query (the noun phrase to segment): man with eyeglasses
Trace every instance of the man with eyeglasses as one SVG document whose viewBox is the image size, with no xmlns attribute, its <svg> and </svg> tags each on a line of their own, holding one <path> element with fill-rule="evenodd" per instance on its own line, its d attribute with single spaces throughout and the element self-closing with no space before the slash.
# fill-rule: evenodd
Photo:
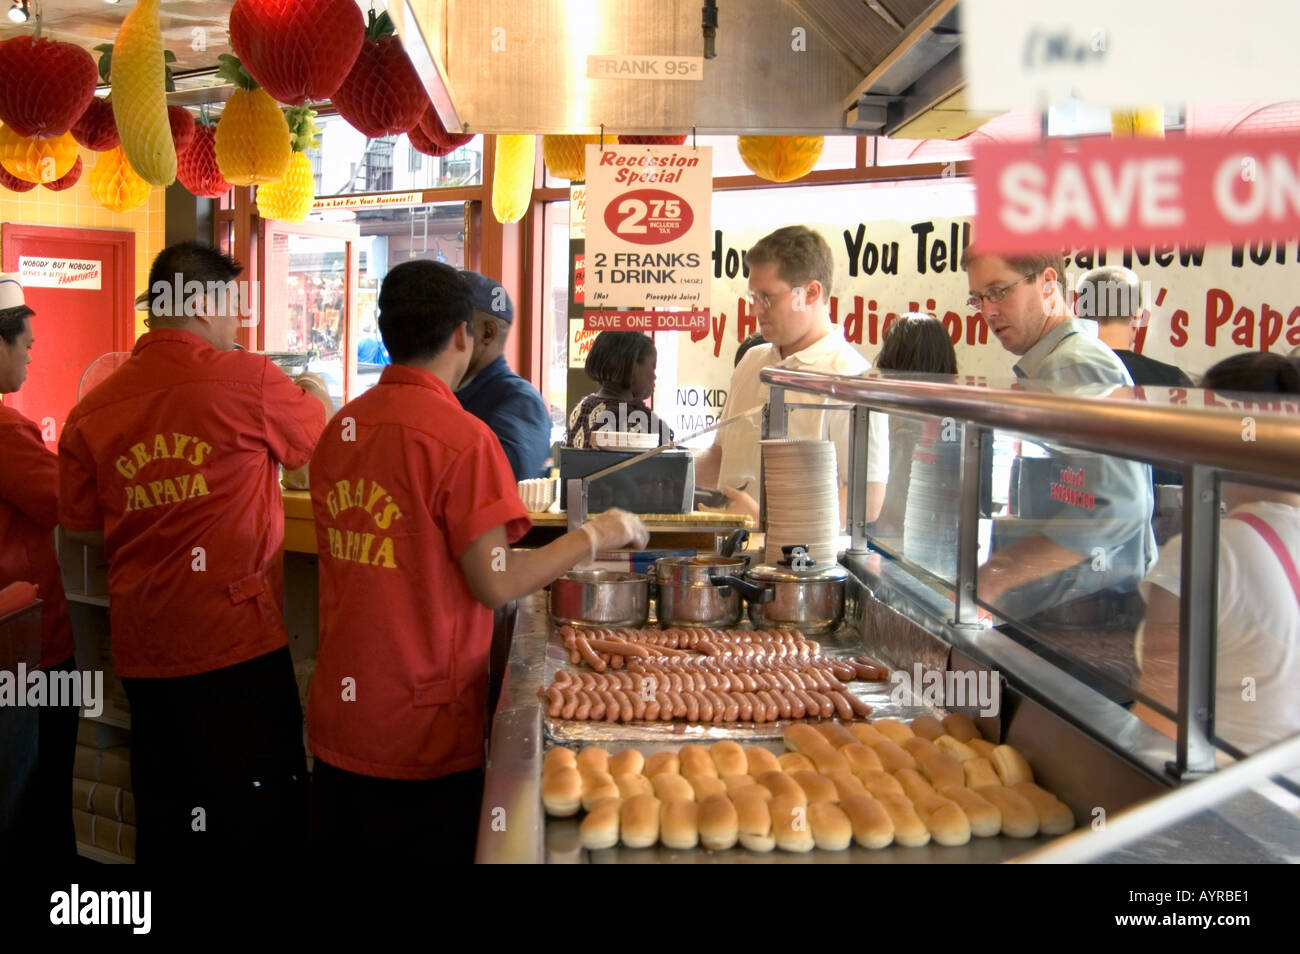
<svg viewBox="0 0 1300 954">
<path fill-rule="evenodd" d="M 767 403 L 769 388 L 758 376 L 764 367 L 780 367 L 848 375 L 859 374 L 871 365 L 844 337 L 841 328 L 830 320 L 829 308 L 833 263 L 830 247 L 820 235 L 805 226 L 787 226 L 764 237 L 746 253 L 750 302 L 765 343 L 752 347 L 734 369 L 723 413 L 724 421 Z M 761 423 L 756 416 L 737 420 L 720 430 L 715 443 L 696 460 L 697 484 L 718 486 L 729 499 L 728 510 L 756 516 L 760 457 Z M 851 415 L 843 411 L 796 410 L 789 415 L 788 437 L 792 439 L 831 439 L 835 442 L 840 489 L 841 519 L 845 508 Z M 887 423 L 881 415 L 872 415 L 869 434 L 867 520 L 875 520 L 883 503 L 889 460 Z M 800 394 L 799 403 L 836 404 L 835 400 Z"/>
<path fill-rule="evenodd" d="M 1012 490 L 1020 519 L 998 521 L 991 558 L 979 569 L 978 596 L 1008 618 L 1037 621 L 1054 627 L 1129 628 L 1141 618 L 1141 600 L 1136 587 L 1155 558 L 1155 542 L 1151 531 L 1152 497 L 1149 466 L 1107 455 L 1083 454 L 1061 448 L 1045 448 L 1046 457 L 1023 456 L 1017 461 L 1019 478 Z M 982 312 L 988 327 L 1006 350 L 1020 357 L 1013 369 L 1017 377 L 1049 390 L 1100 395 L 1134 383 L 1121 361 L 1084 323 L 1072 317 L 1064 295 L 1065 264 L 1060 255 L 1002 256 L 981 253 L 972 245 L 962 259 L 971 292 L 969 307 Z"/>
</svg>

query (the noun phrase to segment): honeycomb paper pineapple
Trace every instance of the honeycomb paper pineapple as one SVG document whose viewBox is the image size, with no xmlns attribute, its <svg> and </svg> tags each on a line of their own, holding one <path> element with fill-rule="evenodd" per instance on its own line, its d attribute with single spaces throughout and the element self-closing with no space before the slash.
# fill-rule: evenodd
<svg viewBox="0 0 1300 954">
<path fill-rule="evenodd" d="M 18 135 L 8 126 L 0 127 L 0 165 L 14 177 L 30 183 L 50 183 L 62 178 L 71 170 L 78 157 L 78 146 L 70 132 L 57 137 L 44 139 L 27 139 Z"/>
<path fill-rule="evenodd" d="M 289 127 L 277 103 L 265 91 L 260 89 L 234 56 L 224 54 L 219 57 L 221 64 L 218 74 L 238 87 L 227 102 L 217 125 L 215 136 L 216 159 L 222 175 L 231 185 L 258 185 L 280 181 L 286 174 L 292 153 Z"/>
<path fill-rule="evenodd" d="M 553 177 L 585 182 L 586 145 L 591 144 L 599 144 L 601 136 L 595 135 L 548 135 L 543 136 L 543 160 Z"/>
<path fill-rule="evenodd" d="M 492 207 L 494 215 L 500 223 L 511 223 L 520 220 L 528 209 L 534 178 L 536 151 L 536 137 L 532 135 L 498 135 L 496 139 L 494 180 L 492 196 Z"/>
<path fill-rule="evenodd" d="M 88 177 L 88 187 L 92 197 L 101 206 L 114 212 L 130 211 L 143 205 L 149 196 L 152 187 L 136 173 L 129 163 L 121 145 L 100 154 Z"/>
<path fill-rule="evenodd" d="M 115 122 L 125 155 L 135 173 L 149 183 L 166 186 L 175 180 L 177 160 L 166 104 L 166 65 L 159 18 L 159 0 L 139 0 L 122 21 L 114 44 L 111 63 L 112 103 Z"/>
<path fill-rule="evenodd" d="M 812 170 L 821 154 L 824 144 L 824 137 L 770 136 L 742 136 L 737 139 L 738 150 L 745 165 L 759 177 L 776 182 L 788 182 L 802 177 Z"/>
<path fill-rule="evenodd" d="M 279 182 L 258 186 L 256 198 L 258 213 L 262 218 L 296 222 L 303 222 L 310 211 L 314 198 L 315 180 L 306 150 L 319 147 L 318 131 L 314 122 L 316 113 L 308 107 L 297 107 L 288 110 L 287 121 L 291 131 L 293 152 L 285 177 Z"/>
</svg>

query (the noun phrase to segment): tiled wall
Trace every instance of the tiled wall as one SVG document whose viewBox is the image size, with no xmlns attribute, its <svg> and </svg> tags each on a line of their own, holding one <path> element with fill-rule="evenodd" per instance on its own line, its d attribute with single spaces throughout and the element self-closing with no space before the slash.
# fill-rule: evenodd
<svg viewBox="0 0 1300 954">
<path fill-rule="evenodd" d="M 82 148 L 83 171 L 79 182 L 69 190 L 54 192 L 40 186 L 26 193 L 16 193 L 0 187 L 0 230 L 6 224 L 16 224 L 126 230 L 135 233 L 135 276 L 132 297 L 146 289 L 149 267 L 154 256 L 165 246 L 164 188 L 154 186 L 146 203 L 132 212 L 114 213 L 99 206 L 92 198 L 87 184 L 90 172 L 99 154 Z M 144 333 L 143 312 L 136 312 L 136 336 Z"/>
</svg>

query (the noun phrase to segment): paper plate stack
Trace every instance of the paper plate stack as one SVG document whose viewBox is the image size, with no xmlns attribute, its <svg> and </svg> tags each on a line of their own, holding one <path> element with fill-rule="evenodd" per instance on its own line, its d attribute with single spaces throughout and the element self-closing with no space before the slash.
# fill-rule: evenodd
<svg viewBox="0 0 1300 954">
<path fill-rule="evenodd" d="M 763 440 L 761 446 L 766 498 L 766 525 L 765 560 L 771 564 L 781 559 L 783 545 L 806 545 L 810 556 L 820 565 L 835 564 L 839 529 L 838 487 L 835 448 L 833 442 L 821 440 Z"/>
<path fill-rule="evenodd" d="M 517 483 L 517 490 L 520 498 L 529 513 L 541 513 L 547 511 L 556 500 L 557 479 L 549 478 L 523 480 Z"/>
</svg>

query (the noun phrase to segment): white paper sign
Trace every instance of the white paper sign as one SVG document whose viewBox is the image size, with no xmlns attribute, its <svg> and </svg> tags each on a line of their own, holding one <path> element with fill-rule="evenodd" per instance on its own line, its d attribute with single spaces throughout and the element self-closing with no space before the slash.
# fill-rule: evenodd
<svg viewBox="0 0 1300 954">
<path fill-rule="evenodd" d="M 86 260 L 62 258 L 47 258 L 32 256 L 20 256 L 19 265 L 21 280 L 24 287 L 39 288 L 71 288 L 101 290 L 102 274 L 102 263 L 97 260 Z"/>
<path fill-rule="evenodd" d="M 697 56 L 592 55 L 587 57 L 587 78 L 592 79 L 673 80 L 703 80 L 703 57 Z"/>
<path fill-rule="evenodd" d="M 966 106 L 973 111 L 996 111 L 1023 107 L 1043 109 L 1070 96 L 1093 105 L 1117 108 L 1205 101 L 1300 99 L 1300 72 L 1287 67 L 1294 59 L 1295 36 L 1300 35 L 1300 4 L 1270 0 L 1236 0 L 1228 6 L 1217 0 L 1090 0 L 1085 4 L 1015 0 L 965 0 L 959 5 Z"/>
<path fill-rule="evenodd" d="M 586 245 L 586 308 L 707 308 L 710 281 L 712 174 L 711 147 L 671 146 L 588 146 L 587 150 Z"/>
<path fill-rule="evenodd" d="M 573 239 L 585 239 L 586 193 L 586 187 L 584 183 L 571 184 L 570 191 L 570 199 L 569 214 L 570 218 L 569 237 Z"/>
</svg>

